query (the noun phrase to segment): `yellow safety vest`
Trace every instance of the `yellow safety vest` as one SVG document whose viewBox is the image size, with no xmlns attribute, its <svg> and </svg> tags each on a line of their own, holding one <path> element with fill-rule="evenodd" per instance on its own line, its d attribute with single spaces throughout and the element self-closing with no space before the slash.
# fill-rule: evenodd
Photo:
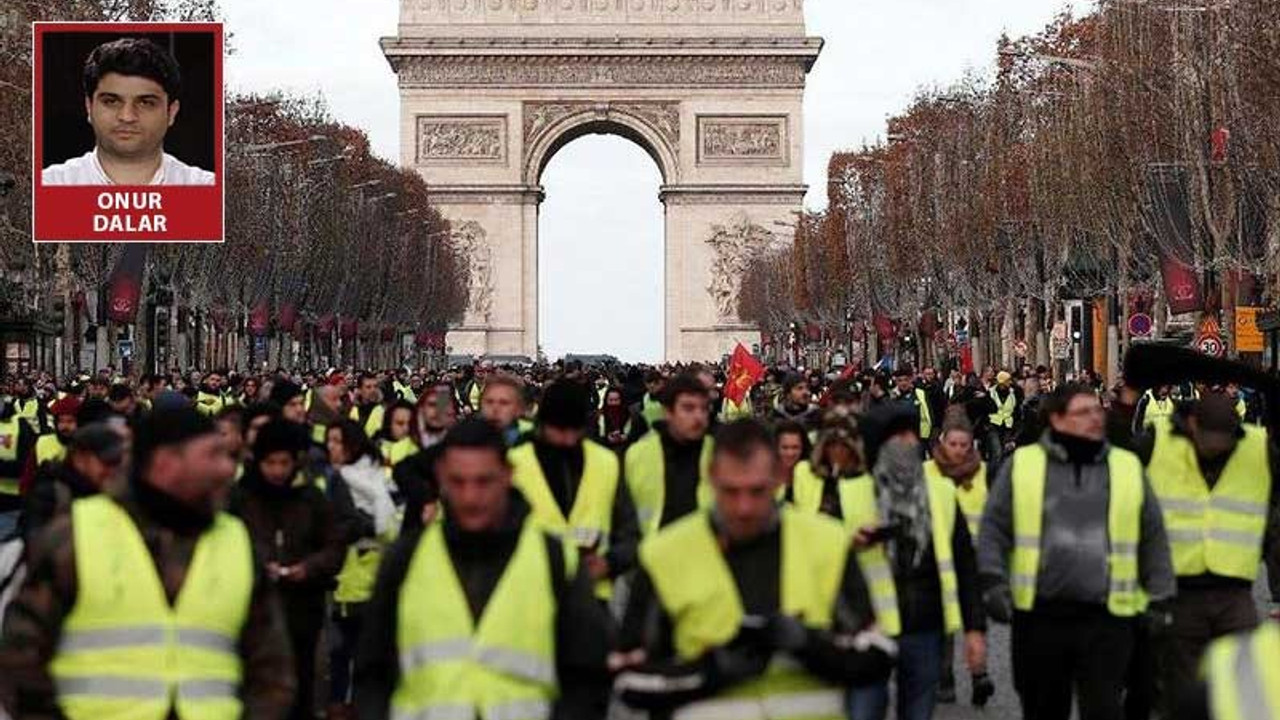
<svg viewBox="0 0 1280 720">
<path fill-rule="evenodd" d="M 661 402 L 646 393 L 642 400 L 642 409 L 641 414 L 650 428 L 658 421 L 665 419 L 665 409 Z"/>
<path fill-rule="evenodd" d="M 930 438 L 932 430 L 932 418 L 926 394 L 922 388 L 913 388 L 913 394 L 920 418 L 919 433 L 921 438 L 925 440 Z"/>
<path fill-rule="evenodd" d="M 198 391 L 196 401 L 196 409 L 204 415 L 213 416 L 218 414 L 226 404 L 224 399 L 219 395 L 209 393 L 202 391 Z"/>
<path fill-rule="evenodd" d="M 1203 660 L 1203 672 L 1207 686 L 1210 717 L 1214 720 L 1275 720 L 1280 717 L 1280 653 L 1280 623 L 1266 622 L 1254 631 L 1220 639 L 1209 645 Z"/>
<path fill-rule="evenodd" d="M 72 506 L 73 540 L 76 555 L 77 589 L 75 604 L 63 622 L 59 645 L 50 666 L 61 711 L 71 720 L 164 720 L 173 708 L 182 720 L 239 720 L 243 711 L 239 695 L 243 672 L 237 646 L 249 611 L 254 582 L 252 547 L 245 526 L 237 518 L 221 513 L 199 539 L 176 603 L 170 604 L 152 558 L 133 520 L 114 500 L 104 495 L 76 501 Z"/>
<path fill-rule="evenodd" d="M 675 518 L 663 518 L 662 514 L 665 498 L 665 459 L 661 435 L 655 430 L 647 433 L 633 444 L 626 452 L 624 462 L 626 481 L 636 507 L 640 528 L 645 536 L 658 530 L 664 519 L 669 521 Z M 697 489 L 698 507 L 709 508 L 713 502 L 713 493 L 709 483 L 711 462 L 714 449 L 714 441 L 708 435 L 703 441 L 699 465 L 700 480 Z"/>
<path fill-rule="evenodd" d="M 391 700 L 394 718 L 479 718 L 483 720 L 543 720 L 549 717 L 558 692 L 555 633 L 557 609 L 546 540 L 536 523 L 525 522 L 515 549 L 481 616 L 474 620 L 448 550 L 440 523 L 433 523 L 418 542 L 398 599 L 397 649 L 400 657 L 400 680 Z"/>
<path fill-rule="evenodd" d="M 1108 521 L 1109 553 L 1108 564 L 1110 571 L 1107 608 L 1116 617 L 1131 617 L 1145 610 L 1146 600 L 1138 584 L 1138 546 L 1140 539 L 1143 496 L 1143 471 L 1140 460 L 1133 453 L 1113 447 L 1108 452 L 1110 490 Z M 1014 454 L 1012 470 L 1014 545 L 1011 563 L 1011 578 L 1014 606 L 1021 611 L 1032 611 L 1035 603 L 1040 560 L 1044 497 L 1048 460 L 1046 448 L 1038 444 L 1019 448 Z"/>
<path fill-rule="evenodd" d="M 1171 422 L 1161 422 L 1156 425 L 1155 440 L 1148 472 L 1163 513 L 1175 571 L 1178 576 L 1194 576 L 1208 573 L 1251 581 L 1256 579 L 1261 559 L 1272 483 L 1268 455 L 1266 430 L 1248 425 L 1211 491 L 1200 470 L 1193 441 L 1174 432 Z"/>
<path fill-rule="evenodd" d="M 987 415 L 992 426 L 997 427 L 1003 427 L 1007 429 L 1012 429 L 1014 424 L 1014 417 L 1017 405 L 1017 398 L 1012 388 L 1008 388 L 1008 395 L 1002 402 L 998 397 L 993 387 L 991 398 L 997 405 L 997 412 Z"/>
<path fill-rule="evenodd" d="M 706 512 L 687 516 L 642 542 L 638 559 L 652 580 L 657 599 L 673 622 L 675 652 L 681 661 L 691 661 L 732 640 L 744 620 L 744 611 L 735 580 L 724 558 Z M 847 559 L 848 543 L 841 526 L 827 519 L 783 507 L 781 514 L 780 613 L 802 618 L 808 627 L 830 629 Z M 844 718 L 844 690 L 816 678 L 791 659 L 775 656 L 763 675 L 728 689 L 715 697 L 688 705 L 674 712 L 673 719 L 717 718 L 753 720 L 838 720 Z"/>
<path fill-rule="evenodd" d="M 21 438 L 23 418 L 15 414 L 5 421 L 0 421 L 0 465 L 11 470 L 0 475 L 0 495 L 19 495 L 21 469 L 18 455 Z"/>
<path fill-rule="evenodd" d="M 1157 422 L 1162 420 L 1166 420 L 1174 414 L 1176 407 L 1175 401 L 1171 398 L 1167 398 L 1161 399 L 1155 396 L 1153 391 L 1149 390 L 1146 392 L 1147 402 L 1144 412 L 1144 418 L 1143 423 L 1144 427 L 1151 426 Z"/>
<path fill-rule="evenodd" d="M 38 433 L 42 430 L 41 426 L 39 413 L 40 407 L 39 400 L 33 397 L 25 400 L 15 400 L 15 409 L 16 415 L 26 419 L 32 429 Z"/>
<path fill-rule="evenodd" d="M 419 452 L 420 448 L 411 437 L 405 437 L 398 441 L 380 440 L 379 447 L 384 463 L 390 467 L 394 467 L 407 458 Z"/>
<path fill-rule="evenodd" d="M 483 386 L 478 382 L 473 381 L 469 391 L 468 404 L 472 410 L 477 412 L 480 410 L 483 393 Z"/>
<path fill-rule="evenodd" d="M 607 430 L 606 419 L 602 413 L 598 419 L 597 423 L 598 427 L 598 434 L 602 439 L 607 437 Z M 627 420 L 619 430 L 623 434 L 624 438 L 630 436 L 632 425 L 632 421 L 629 415 Z"/>
<path fill-rule="evenodd" d="M 963 626 L 958 597 L 958 586 L 951 546 L 957 505 L 954 484 L 927 479 L 934 551 L 939 577 L 945 630 L 949 633 L 958 631 Z M 886 635 L 897 636 L 901 634 L 901 618 L 897 601 L 896 584 L 884 545 L 877 544 L 857 552 L 856 558 L 868 586 L 878 626 Z M 874 478 L 868 474 L 851 481 L 841 481 L 839 488 L 842 515 L 846 532 L 850 537 L 861 528 L 880 524 Z"/>
<path fill-rule="evenodd" d="M 36 466 L 42 465 L 48 462 L 63 461 L 67 453 L 67 448 L 56 434 L 51 433 L 38 437 L 35 447 Z"/>
<path fill-rule="evenodd" d="M 741 403 L 736 403 L 730 399 L 725 398 L 720 415 L 722 421 L 727 422 L 752 417 L 754 413 L 753 406 L 749 395 L 744 395 Z"/>
<path fill-rule="evenodd" d="M 813 470 L 811 462 L 807 460 L 799 461 L 793 470 L 792 491 L 792 503 L 800 510 L 806 513 L 814 514 L 820 511 L 824 486 L 824 479 Z M 838 486 L 861 479 L 867 475 L 863 474 L 855 478 L 842 478 L 839 482 Z"/>
<path fill-rule="evenodd" d="M 328 428 L 324 424 L 318 423 L 311 424 L 311 439 L 314 444 L 324 446 L 327 442 L 327 432 Z"/>
<path fill-rule="evenodd" d="M 1247 405 L 1243 397 L 1239 397 L 1235 405 L 1235 409 L 1238 416 L 1241 420 L 1245 419 L 1248 410 Z"/>
<path fill-rule="evenodd" d="M 384 417 L 384 407 L 380 404 L 374 405 L 363 425 L 363 429 L 369 438 L 373 438 L 381 431 Z M 360 422 L 360 406 L 353 406 L 349 413 L 349 418 L 354 421 Z"/>
<path fill-rule="evenodd" d="M 531 517 L 544 529 L 570 541 L 575 548 L 595 549 L 601 556 L 608 551 L 614 505 L 619 481 L 619 460 L 614 452 L 590 440 L 583 440 L 582 447 L 584 460 L 582 477 L 568 517 L 564 515 L 550 489 L 532 442 L 527 442 L 508 450 L 508 458 L 513 468 L 513 484 L 524 496 L 532 508 Z M 597 582 L 595 589 L 597 597 L 608 600 L 612 595 L 612 583 L 607 579 Z"/>
<path fill-rule="evenodd" d="M 403 401 L 413 404 L 417 403 L 417 397 L 411 386 L 398 381 L 393 381 L 393 387 Z"/>
<path fill-rule="evenodd" d="M 957 501 L 965 520 L 972 539 L 976 544 L 982 516 L 989 493 L 986 463 L 982 462 L 970 483 L 970 487 L 966 489 L 945 476 L 934 460 L 928 460 L 924 467 L 926 476 L 934 480 L 950 482 L 955 485 Z"/>
</svg>

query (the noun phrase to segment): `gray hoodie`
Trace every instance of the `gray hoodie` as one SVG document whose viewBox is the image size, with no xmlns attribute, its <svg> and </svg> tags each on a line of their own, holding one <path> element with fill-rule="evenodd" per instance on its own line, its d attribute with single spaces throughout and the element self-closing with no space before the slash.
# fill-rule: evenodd
<svg viewBox="0 0 1280 720">
<path fill-rule="evenodd" d="M 1039 574 L 1036 579 L 1038 600 L 1106 605 L 1109 592 L 1108 560 L 1109 546 L 1108 528 L 1109 476 L 1107 456 L 1112 446 L 1104 444 L 1100 452 L 1090 461 L 1077 465 L 1069 459 L 1066 449 L 1045 433 L 1039 441 L 1048 454 Z M 979 534 L 978 553 L 979 572 L 986 587 L 999 584 L 1009 588 L 1009 561 L 1014 545 L 1011 471 L 1012 459 L 1002 466 L 992 487 Z M 1144 497 L 1138 553 L 1140 585 L 1154 603 L 1174 597 L 1176 587 L 1169 547 L 1158 502 L 1148 480 L 1144 476 Z"/>
</svg>

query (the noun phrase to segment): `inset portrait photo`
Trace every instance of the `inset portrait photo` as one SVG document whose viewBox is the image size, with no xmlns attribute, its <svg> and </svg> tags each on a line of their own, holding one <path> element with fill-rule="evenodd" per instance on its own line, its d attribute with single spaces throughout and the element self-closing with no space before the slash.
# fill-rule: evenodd
<svg viewBox="0 0 1280 720">
<path fill-rule="evenodd" d="M 33 108 L 34 214 L 35 241 L 149 242 L 216 241 L 223 240 L 223 146 L 222 27 L 215 23 L 35 23 L 34 28 Z"/>
</svg>

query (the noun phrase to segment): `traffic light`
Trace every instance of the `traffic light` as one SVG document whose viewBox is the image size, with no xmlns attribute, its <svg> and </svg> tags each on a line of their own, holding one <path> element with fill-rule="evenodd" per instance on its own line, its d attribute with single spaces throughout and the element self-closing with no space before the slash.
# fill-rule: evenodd
<svg viewBox="0 0 1280 720">
<path fill-rule="evenodd" d="M 166 348 L 169 344 L 169 316 L 167 312 L 157 311 L 155 315 L 155 340 L 158 348 Z"/>
<path fill-rule="evenodd" d="M 1083 326 L 1083 308 L 1078 305 L 1071 306 L 1071 317 L 1070 321 L 1071 337 L 1073 342 L 1078 343 L 1082 340 Z"/>
<path fill-rule="evenodd" d="M 58 298 L 53 301 L 51 318 L 53 323 L 58 329 L 58 334 L 62 335 L 65 331 L 66 313 L 65 301 L 61 298 Z"/>
</svg>

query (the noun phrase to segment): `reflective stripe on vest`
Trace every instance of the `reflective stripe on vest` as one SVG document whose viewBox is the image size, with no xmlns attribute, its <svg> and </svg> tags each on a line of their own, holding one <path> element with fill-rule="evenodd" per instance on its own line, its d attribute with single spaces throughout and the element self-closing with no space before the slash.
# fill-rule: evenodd
<svg viewBox="0 0 1280 720">
<path fill-rule="evenodd" d="M 1211 491 L 1201 472 L 1191 439 L 1174 432 L 1171 423 L 1161 422 L 1156 425 L 1154 446 L 1148 472 L 1162 509 L 1175 571 L 1178 576 L 1194 576 L 1209 573 L 1251 581 L 1256 579 L 1261 560 L 1272 482 L 1265 429 L 1245 425 L 1244 432 Z"/>
<path fill-rule="evenodd" d="M 1108 504 L 1109 576 L 1108 611 L 1117 617 L 1131 617 L 1144 609 L 1145 601 L 1138 585 L 1138 565 L 1137 550 L 1140 537 L 1143 496 L 1143 476 L 1141 462 L 1133 453 L 1112 447 L 1108 453 L 1110 499 Z M 1015 608 L 1025 611 L 1032 610 L 1035 603 L 1040 563 L 1043 510 L 1048 458 L 1046 448 L 1038 444 L 1017 449 L 1012 459 L 1013 519 L 1015 540 L 1011 564 L 1011 581 Z"/>
<path fill-rule="evenodd" d="M 967 489 L 958 484 L 955 485 L 957 502 L 964 516 L 972 541 L 976 544 L 982 516 L 989 493 L 987 478 L 987 468 L 984 461 L 979 466 Z M 934 460 L 930 460 L 925 463 L 926 476 L 939 481 L 955 482 L 944 475 Z"/>
<path fill-rule="evenodd" d="M 914 393 L 917 407 L 920 417 L 920 424 L 919 429 L 921 439 L 926 440 L 930 438 L 932 431 L 932 418 L 926 394 L 923 389 L 915 388 Z"/>
<path fill-rule="evenodd" d="M 401 676 L 392 698 L 393 718 L 513 720 L 545 720 L 557 693 L 555 637 L 556 604 L 546 540 L 538 524 L 525 522 L 514 551 L 478 622 L 474 621 L 438 522 L 431 525 L 420 539 L 400 591 L 397 636 Z"/>
<path fill-rule="evenodd" d="M 1203 662 L 1211 719 L 1216 720 L 1274 720 L 1280 717 L 1280 642 L 1280 624 L 1267 622 L 1251 633 L 1219 639 L 1209 646 Z"/>
<path fill-rule="evenodd" d="M 654 430 L 647 433 L 630 447 L 625 454 L 625 478 L 635 504 L 642 533 L 646 536 L 657 531 L 664 521 L 670 522 L 676 518 L 662 518 L 662 512 L 665 500 L 666 473 L 664 450 L 661 435 Z M 702 451 L 699 462 L 699 481 L 697 489 L 698 506 L 703 509 L 710 508 L 713 502 L 713 494 L 709 482 L 710 466 L 714 448 L 714 441 L 708 436 L 703 439 Z"/>
<path fill-rule="evenodd" d="M 705 511 L 682 518 L 640 544 L 640 562 L 652 580 L 656 597 L 674 623 L 673 634 L 676 653 L 681 660 L 692 660 L 733 640 L 745 615 L 734 577 L 727 564 Z M 842 528 L 831 520 L 784 507 L 781 511 L 781 556 L 779 584 L 780 613 L 803 618 L 806 625 L 818 629 L 830 628 L 847 558 L 848 540 Z M 713 720 L 733 718 L 836 720 L 844 717 L 839 688 L 833 687 L 806 672 L 800 664 L 777 655 L 763 674 L 677 712 L 680 720 Z"/>
<path fill-rule="evenodd" d="M 594 550 L 602 556 L 608 551 L 613 511 L 619 480 L 619 462 L 614 452 L 590 440 L 583 440 L 583 472 L 567 519 L 551 491 L 537 456 L 534 443 L 526 442 L 508 451 L 508 458 L 513 467 L 513 484 L 524 496 L 531 506 L 531 515 L 544 529 L 568 539 L 574 546 Z M 606 579 L 596 583 L 596 595 L 604 600 L 612 596 L 612 584 Z"/>
<path fill-rule="evenodd" d="M 996 427 L 1003 427 L 1009 429 L 1013 427 L 1015 414 L 1017 403 L 1017 398 L 1012 388 L 1009 388 L 1007 397 L 1002 402 L 998 395 L 993 389 L 991 399 L 997 404 L 997 412 L 989 414 L 988 418 L 991 424 Z"/>
<path fill-rule="evenodd" d="M 75 501 L 71 511 L 77 575 L 76 603 L 65 619 L 56 654 L 50 665 L 61 711 L 71 720 L 109 718 L 163 720 L 173 712 L 185 720 L 217 720 L 239 718 L 243 710 L 238 696 L 242 672 L 237 645 L 247 616 L 254 582 L 251 543 L 241 521 L 221 514 L 199 540 L 175 604 L 170 605 L 148 549 L 131 518 L 113 499 L 100 496 Z"/>
<path fill-rule="evenodd" d="M 35 453 L 37 466 L 50 462 L 59 462 L 65 459 L 67 452 L 67 448 L 56 434 L 46 434 L 37 439 L 35 447 Z"/>
</svg>

